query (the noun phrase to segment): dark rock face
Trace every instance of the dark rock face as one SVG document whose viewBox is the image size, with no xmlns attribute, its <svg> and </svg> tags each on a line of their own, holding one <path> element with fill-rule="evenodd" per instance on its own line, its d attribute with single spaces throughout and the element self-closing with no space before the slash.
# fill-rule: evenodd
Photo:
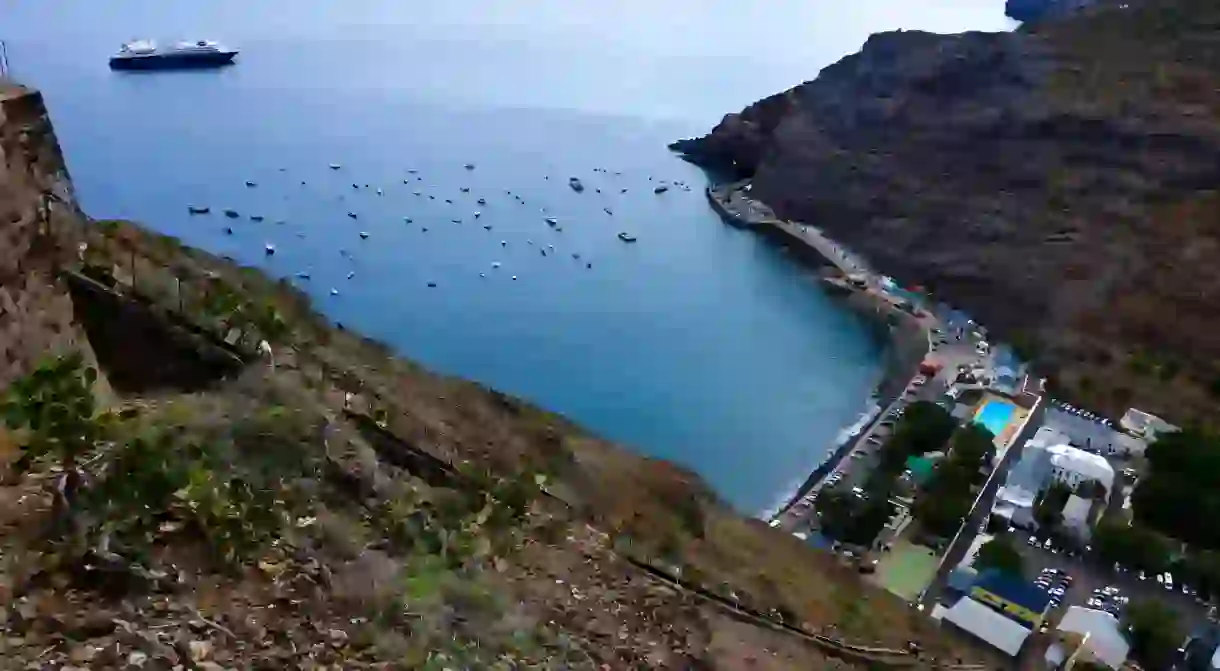
<svg viewBox="0 0 1220 671">
<path fill-rule="evenodd" d="M 753 193 L 783 217 L 817 223 L 904 283 L 928 287 L 939 297 L 963 308 L 1000 335 L 1033 349 L 1060 388 L 1106 410 L 1121 412 L 1129 404 L 1174 417 L 1202 415 L 1215 402 L 1205 390 L 1220 378 L 1220 339 L 1209 335 L 1220 323 L 1220 269 L 1215 261 L 1220 239 L 1220 124 L 1215 121 L 1220 105 L 1220 51 L 1211 46 L 1220 12 L 1199 0 L 1167 0 L 1129 11 L 1101 11 L 1034 30 L 1008 34 L 894 32 L 872 36 L 860 52 L 824 69 L 817 79 L 728 115 L 707 137 L 672 144 L 689 159 L 719 173 L 753 178 Z M 1165 363 L 1152 376 L 1127 364 L 1140 357 Z"/>
</svg>

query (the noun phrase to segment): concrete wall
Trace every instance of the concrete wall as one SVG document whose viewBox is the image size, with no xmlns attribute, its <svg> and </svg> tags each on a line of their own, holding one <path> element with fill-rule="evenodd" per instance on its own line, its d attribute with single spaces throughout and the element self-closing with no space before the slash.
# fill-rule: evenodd
<svg viewBox="0 0 1220 671">
<path fill-rule="evenodd" d="M 50 234 L 59 220 L 81 217 L 66 168 L 40 92 L 0 80 L 0 391 L 33 367 L 47 354 L 81 349 L 89 362 L 95 361 L 89 344 L 73 320 L 73 306 L 64 282 L 57 276 L 56 269 L 74 253 Z"/>
</svg>

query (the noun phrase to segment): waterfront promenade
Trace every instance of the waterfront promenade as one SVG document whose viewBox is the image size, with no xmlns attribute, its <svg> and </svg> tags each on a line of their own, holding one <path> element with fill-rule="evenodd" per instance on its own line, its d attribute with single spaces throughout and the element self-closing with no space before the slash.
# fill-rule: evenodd
<svg viewBox="0 0 1220 671">
<path fill-rule="evenodd" d="M 932 352 L 931 331 L 940 325 L 933 315 L 916 311 L 903 299 L 888 292 L 882 275 L 874 271 L 861 259 L 827 236 L 817 226 L 779 219 L 768 206 L 749 197 L 748 181 L 707 188 L 707 196 L 712 206 L 726 223 L 776 237 L 791 248 L 799 247 L 805 257 L 812 257 L 834 269 L 843 281 L 834 281 L 835 289 L 846 293 L 848 302 L 884 325 L 894 343 L 895 352 L 885 378 L 879 387 L 877 402 L 882 408 L 856 435 L 845 440 L 805 481 L 792 496 L 771 518 L 782 528 L 794 529 L 806 522 L 810 511 L 798 509 L 797 504 L 817 493 L 828 474 L 840 468 L 878 429 L 882 420 L 904 403 L 904 393 L 919 374 L 919 365 Z"/>
</svg>

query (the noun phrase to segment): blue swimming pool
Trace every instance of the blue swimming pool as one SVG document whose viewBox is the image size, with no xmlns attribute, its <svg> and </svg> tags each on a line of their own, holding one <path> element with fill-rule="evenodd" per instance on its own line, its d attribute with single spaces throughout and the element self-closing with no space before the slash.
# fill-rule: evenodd
<svg viewBox="0 0 1220 671">
<path fill-rule="evenodd" d="M 1016 408 L 1011 402 L 993 399 L 986 402 L 974 417 L 974 421 L 984 426 L 996 437 L 1000 437 L 1012 418 Z"/>
</svg>

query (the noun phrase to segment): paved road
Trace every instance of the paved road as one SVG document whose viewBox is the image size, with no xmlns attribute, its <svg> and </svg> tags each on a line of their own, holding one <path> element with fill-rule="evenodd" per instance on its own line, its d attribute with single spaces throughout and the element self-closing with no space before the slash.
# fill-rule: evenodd
<svg viewBox="0 0 1220 671">
<path fill-rule="evenodd" d="M 1019 458 L 1025 442 L 1032 436 L 1040 424 L 1040 411 L 1030 418 L 1023 430 L 1010 445 L 999 464 L 993 470 L 959 532 L 943 556 L 942 561 L 932 582 L 924 593 L 920 603 L 928 609 L 941 598 L 949 574 L 962 560 L 990 515 L 998 489 L 1006 480 L 1011 467 Z"/>
<path fill-rule="evenodd" d="M 971 340 L 948 338 L 946 343 L 937 346 L 936 355 L 944 365 L 938 374 L 919 387 L 913 385 L 914 375 L 906 386 L 906 391 L 883 409 L 874 420 L 854 439 L 851 447 L 827 474 L 842 473 L 843 477 L 838 486 L 846 490 L 864 486 L 877 464 L 877 455 L 891 429 L 881 424 L 898 409 L 918 400 L 934 401 L 944 394 L 956 376 L 958 365 L 978 363 L 979 357 Z M 812 500 L 825 484 L 825 478 L 819 481 L 794 505 L 784 510 L 774 518 L 780 520 L 779 527 L 791 532 L 810 530 L 814 524 L 815 512 Z M 877 436 L 878 442 L 868 441 Z"/>
</svg>

